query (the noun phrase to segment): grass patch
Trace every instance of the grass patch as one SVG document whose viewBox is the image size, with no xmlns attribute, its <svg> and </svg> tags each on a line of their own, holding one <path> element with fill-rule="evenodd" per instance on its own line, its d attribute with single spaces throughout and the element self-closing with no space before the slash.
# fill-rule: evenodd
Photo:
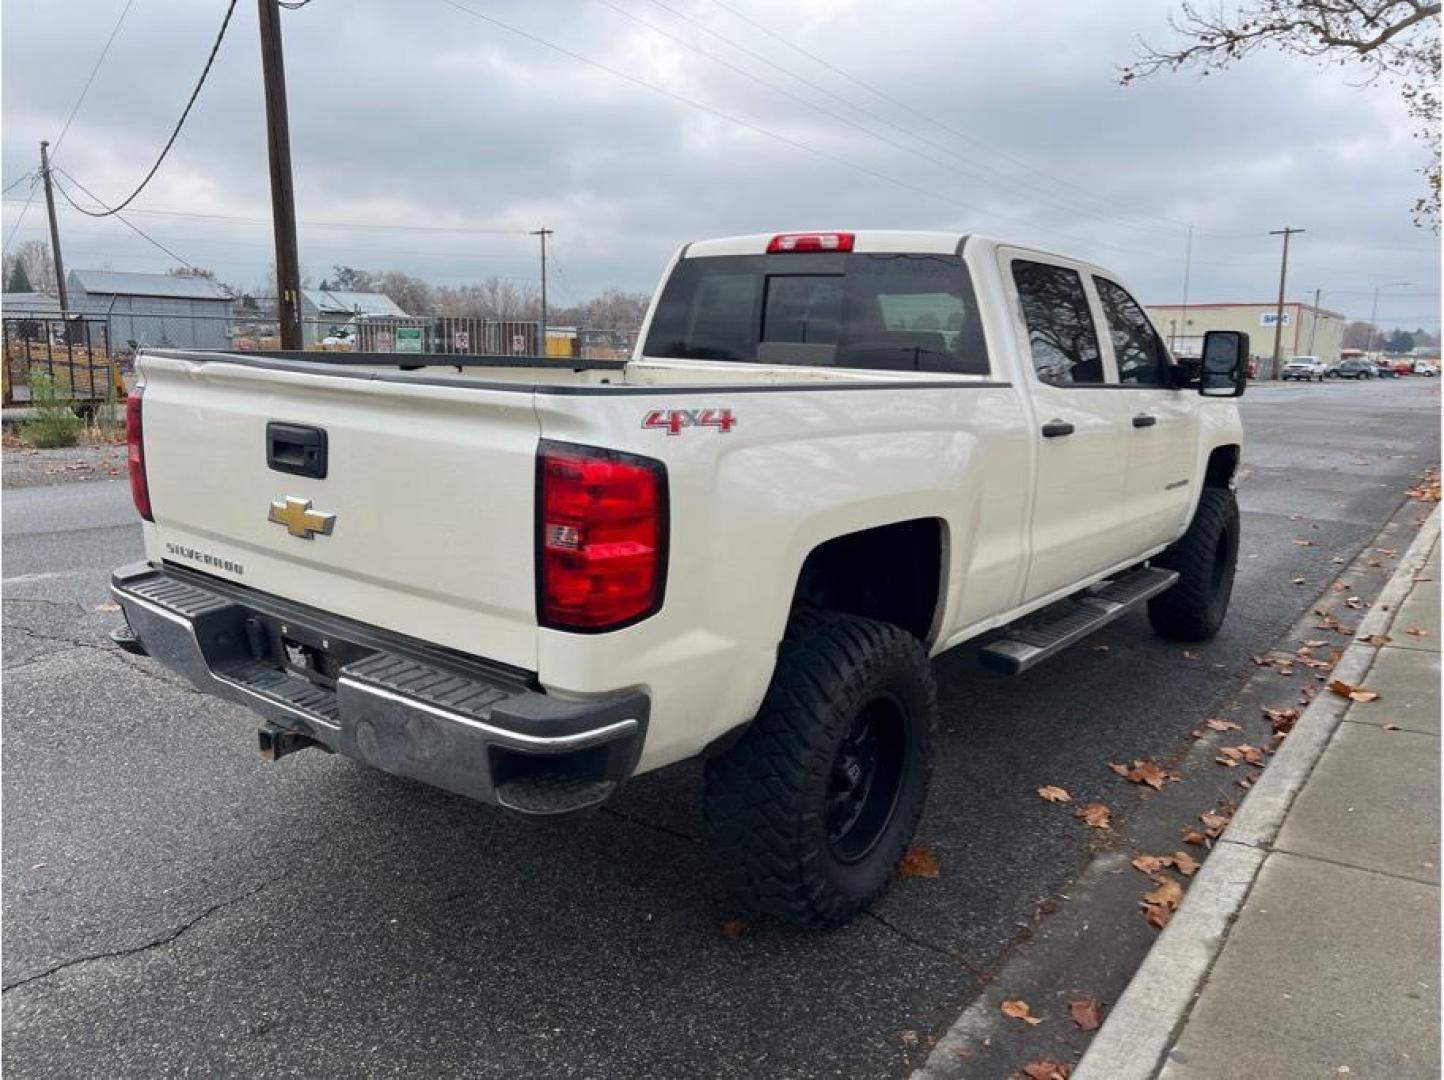
<svg viewBox="0 0 1444 1080">
<path fill-rule="evenodd" d="M 33 371 L 30 382 L 34 415 L 20 425 L 19 435 L 24 444 L 38 448 L 70 447 L 78 444 L 86 428 L 85 422 L 71 407 L 68 401 L 60 396 L 54 379 L 41 371 Z"/>
</svg>

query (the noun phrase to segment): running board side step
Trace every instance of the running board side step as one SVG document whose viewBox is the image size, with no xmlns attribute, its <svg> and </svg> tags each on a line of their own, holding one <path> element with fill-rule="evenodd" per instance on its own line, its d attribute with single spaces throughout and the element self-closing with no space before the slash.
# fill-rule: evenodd
<svg viewBox="0 0 1444 1080">
<path fill-rule="evenodd" d="M 979 656 L 983 667 L 1007 674 L 1019 674 L 1040 663 L 1171 587 L 1180 575 L 1175 571 L 1151 567 L 1141 567 L 1116 578 L 1100 582 L 1081 592 L 1025 617 L 1003 631 L 1005 636 L 982 647 Z"/>
</svg>

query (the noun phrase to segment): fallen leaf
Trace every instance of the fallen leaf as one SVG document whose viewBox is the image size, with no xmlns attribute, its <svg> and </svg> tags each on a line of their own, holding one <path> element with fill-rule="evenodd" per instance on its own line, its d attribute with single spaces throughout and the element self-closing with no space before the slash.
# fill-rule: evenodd
<svg viewBox="0 0 1444 1080">
<path fill-rule="evenodd" d="M 1025 1065 L 1023 1071 L 1029 1080 L 1068 1080 L 1071 1072 L 1071 1065 L 1050 1059 L 1039 1059 Z"/>
<path fill-rule="evenodd" d="M 1131 860 L 1131 865 L 1135 868 L 1151 877 L 1169 866 L 1173 865 L 1173 858 L 1169 856 L 1161 856 L 1142 854 Z"/>
<path fill-rule="evenodd" d="M 1173 909 L 1163 905 L 1151 904 L 1143 904 L 1142 908 L 1147 922 L 1156 928 L 1161 930 L 1167 926 L 1173 915 Z"/>
<path fill-rule="evenodd" d="M 1296 546 L 1305 547 L 1309 547 L 1314 546 L 1314 542 L 1307 539 L 1295 539 L 1291 542 Z"/>
<path fill-rule="evenodd" d="M 1192 660 L 1198 660 L 1200 655 L 1198 652 L 1190 650 L 1183 650 L 1182 654 L 1185 659 Z"/>
<path fill-rule="evenodd" d="M 1068 1006 L 1070 1017 L 1081 1031 L 1094 1031 L 1101 1025 L 1099 1002 L 1092 997 L 1070 1002 Z"/>
<path fill-rule="evenodd" d="M 1327 684 L 1327 689 L 1337 695 L 1355 702 L 1367 703 L 1377 700 L 1380 696 L 1377 692 L 1358 686 L 1353 685 L 1338 679 L 1334 679 Z"/>
<path fill-rule="evenodd" d="M 1101 830 L 1109 830 L 1111 826 L 1111 811 L 1106 805 L 1095 803 L 1081 805 L 1075 811 L 1075 816 L 1081 819 L 1091 827 Z"/>
<path fill-rule="evenodd" d="M 1364 602 L 1359 596 L 1350 596 L 1344 600 L 1345 606 L 1351 609 L 1358 610 L 1364 607 Z"/>
<path fill-rule="evenodd" d="M 1232 730 L 1241 730 L 1241 726 L 1234 722 L 1222 719 L 1214 718 L 1209 718 L 1204 722 L 1212 729 L 1219 732 L 1224 732 Z"/>
<path fill-rule="evenodd" d="M 111 601 L 107 601 L 95 606 L 95 610 L 99 612 L 112 612 L 120 610 L 120 604 Z"/>
<path fill-rule="evenodd" d="M 1045 800 L 1054 803 L 1062 803 L 1071 801 L 1071 796 L 1066 790 L 1060 787 L 1051 785 L 1048 785 L 1037 788 L 1037 794 Z"/>
<path fill-rule="evenodd" d="M 1291 579 L 1291 583 L 1298 585 L 1306 584 L 1306 578 L 1301 576 Z"/>
<path fill-rule="evenodd" d="M 916 1030 L 907 1029 L 900 1032 L 900 1041 L 907 1046 L 916 1046 L 919 1041 L 919 1036 Z"/>
<path fill-rule="evenodd" d="M 743 920 L 739 918 L 734 918 L 723 921 L 721 925 L 722 932 L 727 939 L 736 940 L 743 936 L 747 928 L 747 923 Z"/>
<path fill-rule="evenodd" d="M 1196 873 L 1200 865 L 1191 855 L 1182 851 L 1176 851 L 1172 857 L 1174 867 L 1181 873 L 1189 877 Z"/>
<path fill-rule="evenodd" d="M 1170 878 L 1153 876 L 1152 880 L 1157 887 L 1143 895 L 1143 901 L 1147 904 L 1159 904 L 1176 909 L 1183 896 L 1183 889 L 1177 882 Z"/>
<path fill-rule="evenodd" d="M 1287 708 L 1277 709 L 1265 707 L 1261 711 L 1269 721 L 1275 733 L 1284 734 L 1291 731 L 1300 714 L 1297 708 Z"/>
<path fill-rule="evenodd" d="M 1202 833 L 1191 827 L 1186 827 L 1182 832 L 1182 837 L 1183 842 L 1197 846 L 1208 846 L 1209 842 L 1209 837 Z"/>
<path fill-rule="evenodd" d="M 1030 1007 L 1026 1001 L 1019 999 L 1017 1000 L 1006 1000 L 1001 1003 L 1000 1008 L 1005 1015 L 1011 1018 L 1022 1020 L 1031 1025 L 1036 1025 L 1042 1022 L 1041 1018 L 1035 1017 L 1031 1015 Z"/>
<path fill-rule="evenodd" d="M 1230 805 L 1200 814 L 1199 819 L 1204 826 L 1204 830 L 1209 838 L 1217 838 L 1227 826 L 1233 812 Z"/>
<path fill-rule="evenodd" d="M 1404 631 L 1411 636 L 1420 637 L 1428 637 L 1428 631 L 1421 627 L 1415 626 L 1411 626 Z"/>
<path fill-rule="evenodd" d="M 1304 645 L 1309 648 L 1317 648 L 1326 646 L 1328 642 L 1322 639 L 1316 639 L 1314 640 L 1308 640 L 1304 642 Z"/>
<path fill-rule="evenodd" d="M 921 877 L 926 878 L 938 878 L 940 873 L 936 858 L 926 846 L 921 844 L 912 844 L 906 850 L 898 865 L 896 873 L 899 878 Z"/>
<path fill-rule="evenodd" d="M 1375 633 L 1355 640 L 1376 647 L 1381 647 L 1389 644 L 1392 639 L 1389 635 Z"/>
<path fill-rule="evenodd" d="M 1170 779 L 1180 779 L 1177 775 L 1169 772 L 1155 762 L 1148 760 L 1135 760 L 1130 767 L 1116 763 L 1110 763 L 1109 768 L 1123 778 L 1133 783 L 1149 786 L 1156 790 L 1161 790 L 1164 783 Z"/>
</svg>

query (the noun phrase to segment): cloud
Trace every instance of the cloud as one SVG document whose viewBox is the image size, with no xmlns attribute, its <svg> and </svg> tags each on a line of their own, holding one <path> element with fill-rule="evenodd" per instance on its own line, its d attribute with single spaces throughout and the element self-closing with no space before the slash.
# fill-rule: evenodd
<svg viewBox="0 0 1444 1080">
<path fill-rule="evenodd" d="M 535 240 L 523 234 L 543 222 L 555 230 L 563 299 L 613 286 L 650 289 L 671 250 L 694 237 L 815 226 L 923 227 L 982 232 L 1091 258 L 1115 269 L 1148 301 L 1176 301 L 1182 286 L 1186 222 L 1196 224 L 1190 296 L 1197 301 L 1274 295 L 1279 243 L 1267 231 L 1289 224 L 1310 230 L 1295 240 L 1290 295 L 1323 288 L 1327 306 L 1364 316 L 1375 282 L 1411 280 L 1419 292 L 1382 301 L 1381 316 L 1436 327 L 1438 263 L 1433 237 L 1408 223 L 1422 155 L 1393 90 L 1350 86 L 1340 71 L 1269 55 L 1204 79 L 1185 74 L 1120 88 L 1115 67 L 1130 58 L 1137 35 L 1164 40 L 1166 10 L 1044 2 L 1029 7 L 920 1 L 772 6 L 753 0 L 542 0 L 524 5 L 456 1 L 576 55 L 559 52 L 439 1 L 317 0 L 283 16 L 297 200 L 303 222 L 365 221 L 390 229 L 302 228 L 303 263 L 319 276 L 334 263 L 406 270 L 439 281 L 535 274 Z M 99 195 L 119 199 L 152 161 L 201 66 L 224 4 L 138 0 L 62 146 L 57 162 Z M 180 143 L 136 208 L 268 219 L 269 193 L 255 13 L 243 3 Z M 55 138 L 122 5 L 120 0 L 73 0 L 65 5 L 5 5 L 3 173 L 7 182 L 33 166 L 39 138 Z M 268 224 L 150 214 L 133 219 L 184 256 L 242 284 L 263 281 L 270 257 Z M 70 264 L 161 270 L 170 261 L 119 225 L 64 212 L 61 220 Z M 42 236 L 44 215 L 32 207 L 17 237 Z M 5 203 L 7 232 L 19 206 Z M 512 229 L 514 234 L 435 230 Z"/>
</svg>

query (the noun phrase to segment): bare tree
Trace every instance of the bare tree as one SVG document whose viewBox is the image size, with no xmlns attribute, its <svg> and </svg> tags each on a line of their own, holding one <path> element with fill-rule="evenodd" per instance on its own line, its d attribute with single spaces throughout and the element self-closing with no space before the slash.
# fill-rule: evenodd
<svg viewBox="0 0 1444 1080">
<path fill-rule="evenodd" d="M 1121 82 L 1126 85 L 1157 73 L 1197 67 L 1205 74 L 1224 69 L 1255 52 L 1269 48 L 1331 64 L 1360 68 L 1366 85 L 1383 79 L 1397 86 L 1408 113 L 1416 124 L 1416 135 L 1428 148 L 1430 162 L 1421 169 L 1427 192 L 1414 204 L 1415 223 L 1438 232 L 1440 221 L 1440 4 L 1406 0 L 1256 0 L 1229 11 L 1220 4 L 1207 10 L 1186 0 L 1169 22 L 1184 41 L 1170 48 L 1156 48 L 1143 41 L 1136 61 L 1122 69 Z"/>
<path fill-rule="evenodd" d="M 56 280 L 48 244 L 38 240 L 29 240 L 17 246 L 12 254 L 4 259 L 4 277 L 8 281 L 13 274 L 15 266 L 23 267 L 25 277 L 34 291 L 51 295 L 57 295 Z"/>
<path fill-rule="evenodd" d="M 634 329 L 640 326 L 650 300 L 649 294 L 612 288 L 606 290 L 585 304 L 585 321 L 591 327 L 609 329 Z"/>
</svg>

